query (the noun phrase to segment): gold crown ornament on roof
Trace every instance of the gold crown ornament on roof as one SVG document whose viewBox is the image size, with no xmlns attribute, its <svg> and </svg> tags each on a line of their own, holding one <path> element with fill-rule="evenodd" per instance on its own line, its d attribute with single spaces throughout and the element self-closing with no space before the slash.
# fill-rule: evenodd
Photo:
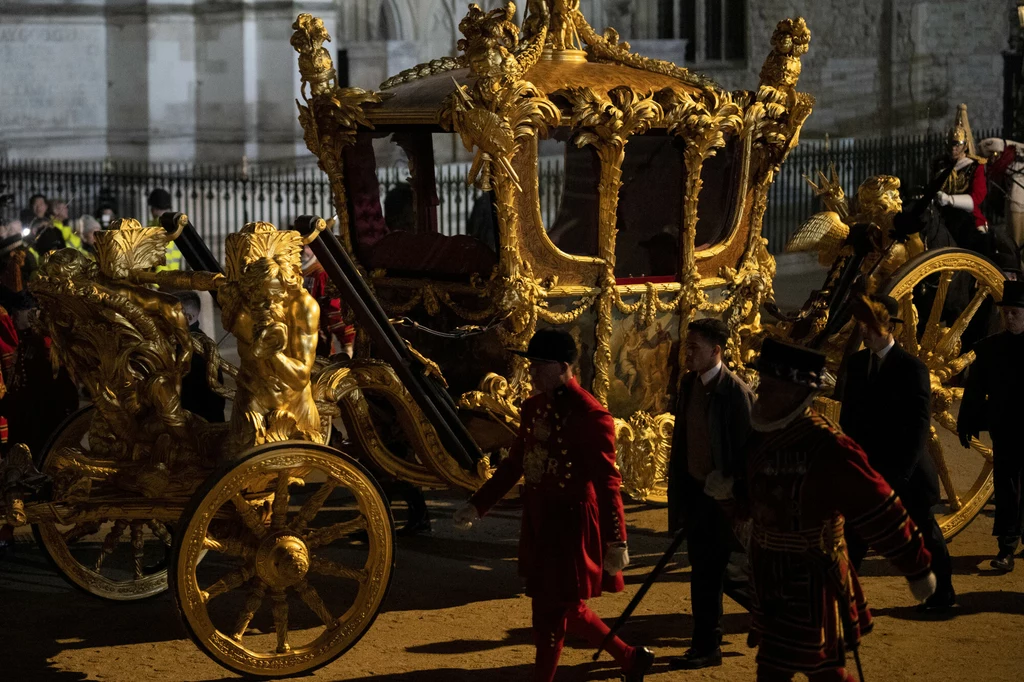
<svg viewBox="0 0 1024 682">
<path fill-rule="evenodd" d="M 138 220 L 131 218 L 124 218 L 113 221 L 108 229 L 96 232 L 95 241 L 100 269 L 105 276 L 115 279 L 126 279 L 132 270 L 147 270 L 166 263 L 166 246 L 170 237 L 163 227 L 143 227 Z"/>
</svg>

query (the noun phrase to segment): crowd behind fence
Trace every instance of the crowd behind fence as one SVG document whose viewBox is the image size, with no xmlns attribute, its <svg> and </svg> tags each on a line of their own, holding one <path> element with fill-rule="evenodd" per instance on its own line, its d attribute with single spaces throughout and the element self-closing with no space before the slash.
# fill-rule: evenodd
<svg viewBox="0 0 1024 682">
<path fill-rule="evenodd" d="M 18 209 L 27 205 L 29 197 L 36 193 L 68 200 L 71 215 L 94 214 L 104 202 L 111 205 L 117 215 L 147 220 L 147 198 L 151 190 L 160 186 L 171 193 L 173 209 L 188 214 L 217 257 L 223 259 L 224 238 L 248 221 L 263 220 L 285 227 L 298 215 L 313 214 L 329 217 L 334 213 L 329 186 L 323 173 L 312 164 L 290 169 L 232 166 L 62 161 L 0 161 L 0 183 L 13 197 L 12 205 Z M 857 185 L 869 176 L 884 173 L 899 177 L 905 190 L 926 184 L 933 158 L 947 152 L 944 134 L 867 139 L 804 140 L 789 156 L 771 187 L 763 229 L 773 253 L 781 252 L 790 234 L 821 206 L 804 180 L 834 164 L 848 197 L 855 195 Z M 469 164 L 448 164 L 436 168 L 439 231 L 447 235 L 462 234 L 481 191 L 465 184 Z M 539 183 L 541 210 L 545 225 L 553 225 L 564 182 L 564 165 L 559 157 L 540 160 Z M 378 169 L 382 205 L 387 193 L 409 177 L 408 168 L 394 165 Z M 977 140 L 999 133 L 995 131 L 979 131 Z"/>
</svg>

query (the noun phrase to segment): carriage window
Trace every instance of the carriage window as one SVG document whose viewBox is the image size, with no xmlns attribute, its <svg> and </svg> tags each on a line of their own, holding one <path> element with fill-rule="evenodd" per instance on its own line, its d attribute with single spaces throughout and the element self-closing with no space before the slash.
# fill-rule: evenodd
<svg viewBox="0 0 1024 682">
<path fill-rule="evenodd" d="M 560 129 L 553 133 L 552 139 L 542 142 L 539 149 L 539 187 L 541 207 L 544 224 L 553 243 L 564 252 L 576 255 L 598 256 L 599 196 L 600 164 L 596 150 L 590 146 L 579 148 L 568 139 L 569 131 Z"/>
<path fill-rule="evenodd" d="M 727 139 L 725 148 L 717 150 L 716 155 L 705 160 L 702 172 L 703 186 L 699 197 L 698 212 L 698 221 L 695 239 L 695 246 L 697 251 L 708 248 L 728 238 L 738 195 L 739 175 L 742 149 L 737 136 Z"/>
<path fill-rule="evenodd" d="M 626 146 L 617 214 L 616 264 L 615 273 L 617 278 L 660 277 L 677 275 L 680 259 L 680 231 L 685 170 L 679 143 L 672 138 L 656 133 L 631 138 Z"/>
<path fill-rule="evenodd" d="M 356 144 L 345 149 L 345 177 L 351 230 L 357 257 L 371 269 L 383 269 L 393 276 L 465 277 L 474 274 L 489 274 L 497 260 L 498 234 L 496 217 L 491 196 L 466 185 L 466 178 L 470 164 L 464 161 L 438 163 L 434 149 L 453 150 L 456 137 L 445 134 L 433 134 L 427 129 L 410 129 L 388 135 L 370 132 L 359 133 Z"/>
</svg>

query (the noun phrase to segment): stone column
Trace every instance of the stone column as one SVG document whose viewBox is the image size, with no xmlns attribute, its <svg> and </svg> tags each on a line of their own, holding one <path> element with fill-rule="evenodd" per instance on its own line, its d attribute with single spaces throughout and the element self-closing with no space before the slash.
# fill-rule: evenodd
<svg viewBox="0 0 1024 682">
<path fill-rule="evenodd" d="M 61 0 L 38 0 L 33 3 L 0 3 L 0 155 L 12 158 L 102 158 L 106 153 L 107 103 L 106 45 L 107 41 L 103 0 L 83 0 L 69 13 Z"/>
<path fill-rule="evenodd" d="M 107 134 L 110 157 L 143 161 L 176 161 L 190 158 L 194 155 L 196 122 L 195 107 L 196 85 L 195 60 L 195 0 L 107 0 L 106 82 L 107 88 Z"/>
</svg>

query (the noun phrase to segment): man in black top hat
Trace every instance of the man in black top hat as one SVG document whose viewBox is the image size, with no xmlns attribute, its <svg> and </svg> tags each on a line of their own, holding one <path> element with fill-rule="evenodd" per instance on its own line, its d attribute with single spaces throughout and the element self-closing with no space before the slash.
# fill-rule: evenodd
<svg viewBox="0 0 1024 682">
<path fill-rule="evenodd" d="M 920 601 L 930 597 L 936 582 L 929 569 L 930 557 L 914 524 L 908 523 L 905 509 L 888 484 L 871 468 L 862 450 L 811 408 L 813 397 L 825 384 L 825 357 L 821 353 L 768 338 L 763 342 L 757 366 L 760 377 L 759 393 L 751 414 L 754 436 L 747 463 L 746 496 L 738 502 L 750 510 L 751 524 L 749 550 L 753 599 L 749 644 L 757 647 L 757 682 L 789 682 L 797 672 L 805 674 L 810 682 L 854 682 L 845 669 L 845 652 L 857 646 L 861 636 L 870 630 L 871 618 L 855 571 L 851 571 L 842 532 L 848 526 L 867 539 L 909 580 L 912 594 Z"/>
<path fill-rule="evenodd" d="M 627 682 L 641 682 L 653 664 L 654 654 L 647 648 L 629 646 L 616 636 L 605 642 L 610 629 L 586 606 L 586 600 L 602 593 L 623 591 L 624 583 L 621 572 L 629 563 L 625 521 L 620 491 L 621 481 L 616 465 L 614 420 L 599 402 L 576 382 L 572 371 L 579 354 L 574 340 L 567 332 L 549 329 L 537 331 L 525 352 L 514 351 L 530 360 L 530 374 L 536 394 L 522 404 L 520 433 L 511 450 L 490 479 L 454 514 L 457 527 L 470 527 L 524 478 L 522 525 L 519 550 L 519 574 L 525 579 L 527 595 L 532 598 L 533 630 L 536 653 L 533 682 L 553 681 L 567 631 L 580 636 L 609 652 L 624 671 Z"/>
<path fill-rule="evenodd" d="M 952 566 L 944 538 L 931 509 L 939 500 L 938 475 L 927 447 L 932 438 L 930 373 L 922 361 L 902 348 L 893 337 L 896 325 L 901 324 L 898 301 L 888 295 L 874 295 L 857 303 L 855 313 L 865 348 L 852 355 L 847 363 L 840 423 L 844 433 L 856 441 L 866 453 L 870 464 L 892 486 L 921 532 L 932 559 L 932 568 L 937 580 L 937 591 L 919 608 L 923 611 L 949 609 L 955 602 L 955 592 L 952 585 Z M 847 538 L 851 561 L 858 570 L 867 550 L 866 541 L 856 533 L 848 533 Z"/>
<path fill-rule="evenodd" d="M 998 555 L 991 563 L 992 568 L 1005 572 L 1012 571 L 1018 540 L 1024 538 L 1024 452 L 1020 446 L 1020 424 L 1024 409 L 1024 393 L 1020 390 L 1024 382 L 1024 282 L 1006 280 L 1001 303 L 1005 330 L 980 341 L 975 347 L 976 359 L 969 367 L 968 378 L 959 413 L 957 427 L 962 445 L 968 449 L 981 431 L 989 431 L 993 446 L 993 470 L 996 506 L 993 534 L 998 538 Z"/>
</svg>

